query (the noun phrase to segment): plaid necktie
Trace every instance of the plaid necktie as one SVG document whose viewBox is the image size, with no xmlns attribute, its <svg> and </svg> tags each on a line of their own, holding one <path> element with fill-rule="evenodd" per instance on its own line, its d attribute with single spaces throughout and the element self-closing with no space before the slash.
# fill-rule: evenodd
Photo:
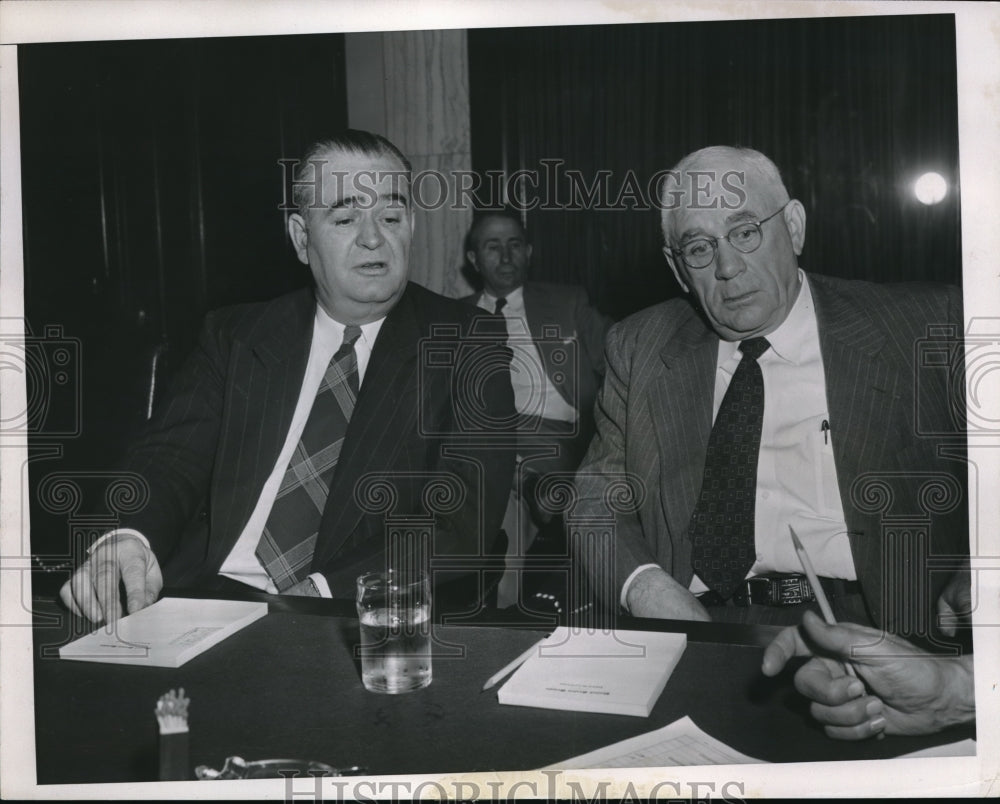
<svg viewBox="0 0 1000 804">
<path fill-rule="evenodd" d="M 764 402 L 763 376 L 757 359 L 771 346 L 765 338 L 757 337 L 742 342 L 739 347 L 743 355 L 723 399 L 709 438 L 700 497 L 693 513 L 689 529 L 692 545 L 692 566 L 706 585 L 725 599 L 729 598 L 755 562 L 755 507 L 757 468 Z"/>
<path fill-rule="evenodd" d="M 358 326 L 346 325 L 342 345 L 334 355 L 326 371 L 299 441 L 281 483 L 255 553 L 279 591 L 283 592 L 306 577 L 312 560 L 323 510 L 358 391 L 358 373 L 354 344 L 362 332 Z"/>
</svg>

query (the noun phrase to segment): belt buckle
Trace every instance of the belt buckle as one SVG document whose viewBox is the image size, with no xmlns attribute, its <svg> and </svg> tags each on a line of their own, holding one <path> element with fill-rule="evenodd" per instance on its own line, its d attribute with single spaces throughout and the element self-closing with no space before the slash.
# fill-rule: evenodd
<svg viewBox="0 0 1000 804">
<path fill-rule="evenodd" d="M 743 580 L 732 596 L 733 603 L 738 606 L 745 607 L 752 605 L 772 605 L 772 588 L 771 579 L 765 576 L 755 576 Z"/>
<path fill-rule="evenodd" d="M 812 601 L 815 597 L 809 581 L 804 575 L 790 574 L 775 578 L 772 592 L 774 599 L 773 605 L 780 606 L 789 606 Z"/>
</svg>

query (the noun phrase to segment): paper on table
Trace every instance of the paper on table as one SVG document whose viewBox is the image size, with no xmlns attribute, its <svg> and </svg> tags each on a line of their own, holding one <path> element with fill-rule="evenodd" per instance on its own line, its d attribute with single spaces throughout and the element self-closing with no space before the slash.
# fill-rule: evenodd
<svg viewBox="0 0 1000 804">
<path fill-rule="evenodd" d="M 267 604 L 262 602 L 173 598 L 163 598 L 152 605 L 120 619 L 109 628 L 105 626 L 59 649 L 60 658 L 84 661 L 166 667 L 178 667 L 251 623 L 267 614 Z"/>
<path fill-rule="evenodd" d="M 532 654 L 499 691 L 497 700 L 503 704 L 648 717 L 685 649 L 687 637 L 681 633 L 627 631 L 588 631 L 558 627 L 548 638 L 532 649 Z"/>
<path fill-rule="evenodd" d="M 701 730 L 689 717 L 685 716 L 663 728 L 619 742 L 547 767 L 542 769 L 624 768 L 740 764 L 765 764 L 764 760 L 757 759 L 738 752 Z"/>
</svg>

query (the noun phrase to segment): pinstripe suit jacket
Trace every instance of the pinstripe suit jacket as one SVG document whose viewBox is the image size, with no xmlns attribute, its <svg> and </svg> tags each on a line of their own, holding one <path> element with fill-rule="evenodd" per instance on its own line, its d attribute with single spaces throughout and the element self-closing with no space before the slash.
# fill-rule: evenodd
<svg viewBox="0 0 1000 804">
<path fill-rule="evenodd" d="M 938 488 L 948 490 L 949 504 L 931 504 L 935 515 L 928 552 L 940 555 L 968 553 L 963 423 L 955 412 L 965 410 L 961 392 L 949 386 L 946 368 L 920 368 L 919 354 L 942 349 L 954 358 L 962 331 L 961 293 L 957 288 L 915 284 L 883 285 L 808 275 L 816 308 L 838 482 L 859 582 L 873 620 L 893 630 L 909 604 L 902 582 L 886 581 L 912 558 L 899 555 L 886 527 L 890 517 L 908 517 L 913 524 L 926 518 L 931 474 L 949 476 Z M 573 514 L 582 521 L 607 519 L 609 512 L 604 496 L 612 475 L 626 473 L 643 498 L 635 513 L 616 513 L 614 582 L 607 567 L 586 566 L 593 585 L 620 594 L 624 581 L 638 565 L 656 562 L 686 587 L 693 576 L 687 527 L 699 494 L 712 418 L 718 337 L 686 299 L 675 299 L 637 313 L 611 329 L 607 341 L 607 373 L 595 412 L 598 430 L 577 476 L 579 503 Z M 921 606 L 932 605 L 949 572 L 932 573 Z M 953 460 L 938 454 L 938 447 L 950 444 Z"/>
<path fill-rule="evenodd" d="M 196 352 L 181 369 L 145 436 L 131 453 L 126 468 L 145 476 L 151 492 L 148 506 L 120 525 L 135 528 L 147 536 L 163 568 L 166 585 L 211 585 L 250 516 L 286 438 L 301 387 L 310 348 L 316 301 L 311 290 L 302 290 L 265 303 L 226 308 L 208 315 Z M 349 426 L 324 511 L 311 570 L 325 573 L 335 597 L 354 597 L 354 580 L 360 572 L 383 568 L 385 516 L 364 510 L 355 492 L 355 480 L 370 472 L 392 473 L 398 496 L 393 516 L 423 514 L 421 472 L 449 471 L 460 481 L 464 504 L 435 518 L 434 556 L 479 556 L 499 530 L 513 471 L 512 451 L 474 446 L 459 421 L 457 409 L 472 410 L 480 397 L 487 406 L 479 423 L 511 421 L 514 397 L 505 372 L 492 372 L 489 393 L 473 399 L 473 391 L 452 382 L 455 370 L 444 365 L 420 372 L 419 345 L 435 325 L 448 325 L 432 342 L 447 352 L 473 323 L 474 310 L 411 283 L 379 331 Z M 510 360 L 508 351 L 494 342 L 475 347 L 490 352 L 488 359 Z M 441 457 L 444 443 L 468 459 Z"/>
</svg>

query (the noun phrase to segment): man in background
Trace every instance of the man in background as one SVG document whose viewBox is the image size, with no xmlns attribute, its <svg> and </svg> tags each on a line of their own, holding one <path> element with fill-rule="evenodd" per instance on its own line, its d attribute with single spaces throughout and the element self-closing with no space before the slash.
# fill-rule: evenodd
<svg viewBox="0 0 1000 804">
<path fill-rule="evenodd" d="M 518 469 L 503 523 L 509 540 L 508 565 L 518 567 L 540 531 L 552 518 L 535 494 L 543 477 L 551 473 L 575 471 L 593 434 L 593 404 L 604 373 L 603 342 L 610 320 L 590 305 L 583 287 L 529 280 L 532 246 L 517 214 L 507 210 L 478 213 L 467 235 L 467 259 L 482 282 L 482 291 L 464 300 L 503 317 L 513 354 L 511 373 L 518 419 Z M 516 573 L 508 573 L 500 587 L 500 605 L 516 602 Z M 564 538 L 560 520 L 555 520 L 550 538 L 558 542 Z M 545 551 L 558 552 L 566 547 L 549 543 Z"/>
</svg>

